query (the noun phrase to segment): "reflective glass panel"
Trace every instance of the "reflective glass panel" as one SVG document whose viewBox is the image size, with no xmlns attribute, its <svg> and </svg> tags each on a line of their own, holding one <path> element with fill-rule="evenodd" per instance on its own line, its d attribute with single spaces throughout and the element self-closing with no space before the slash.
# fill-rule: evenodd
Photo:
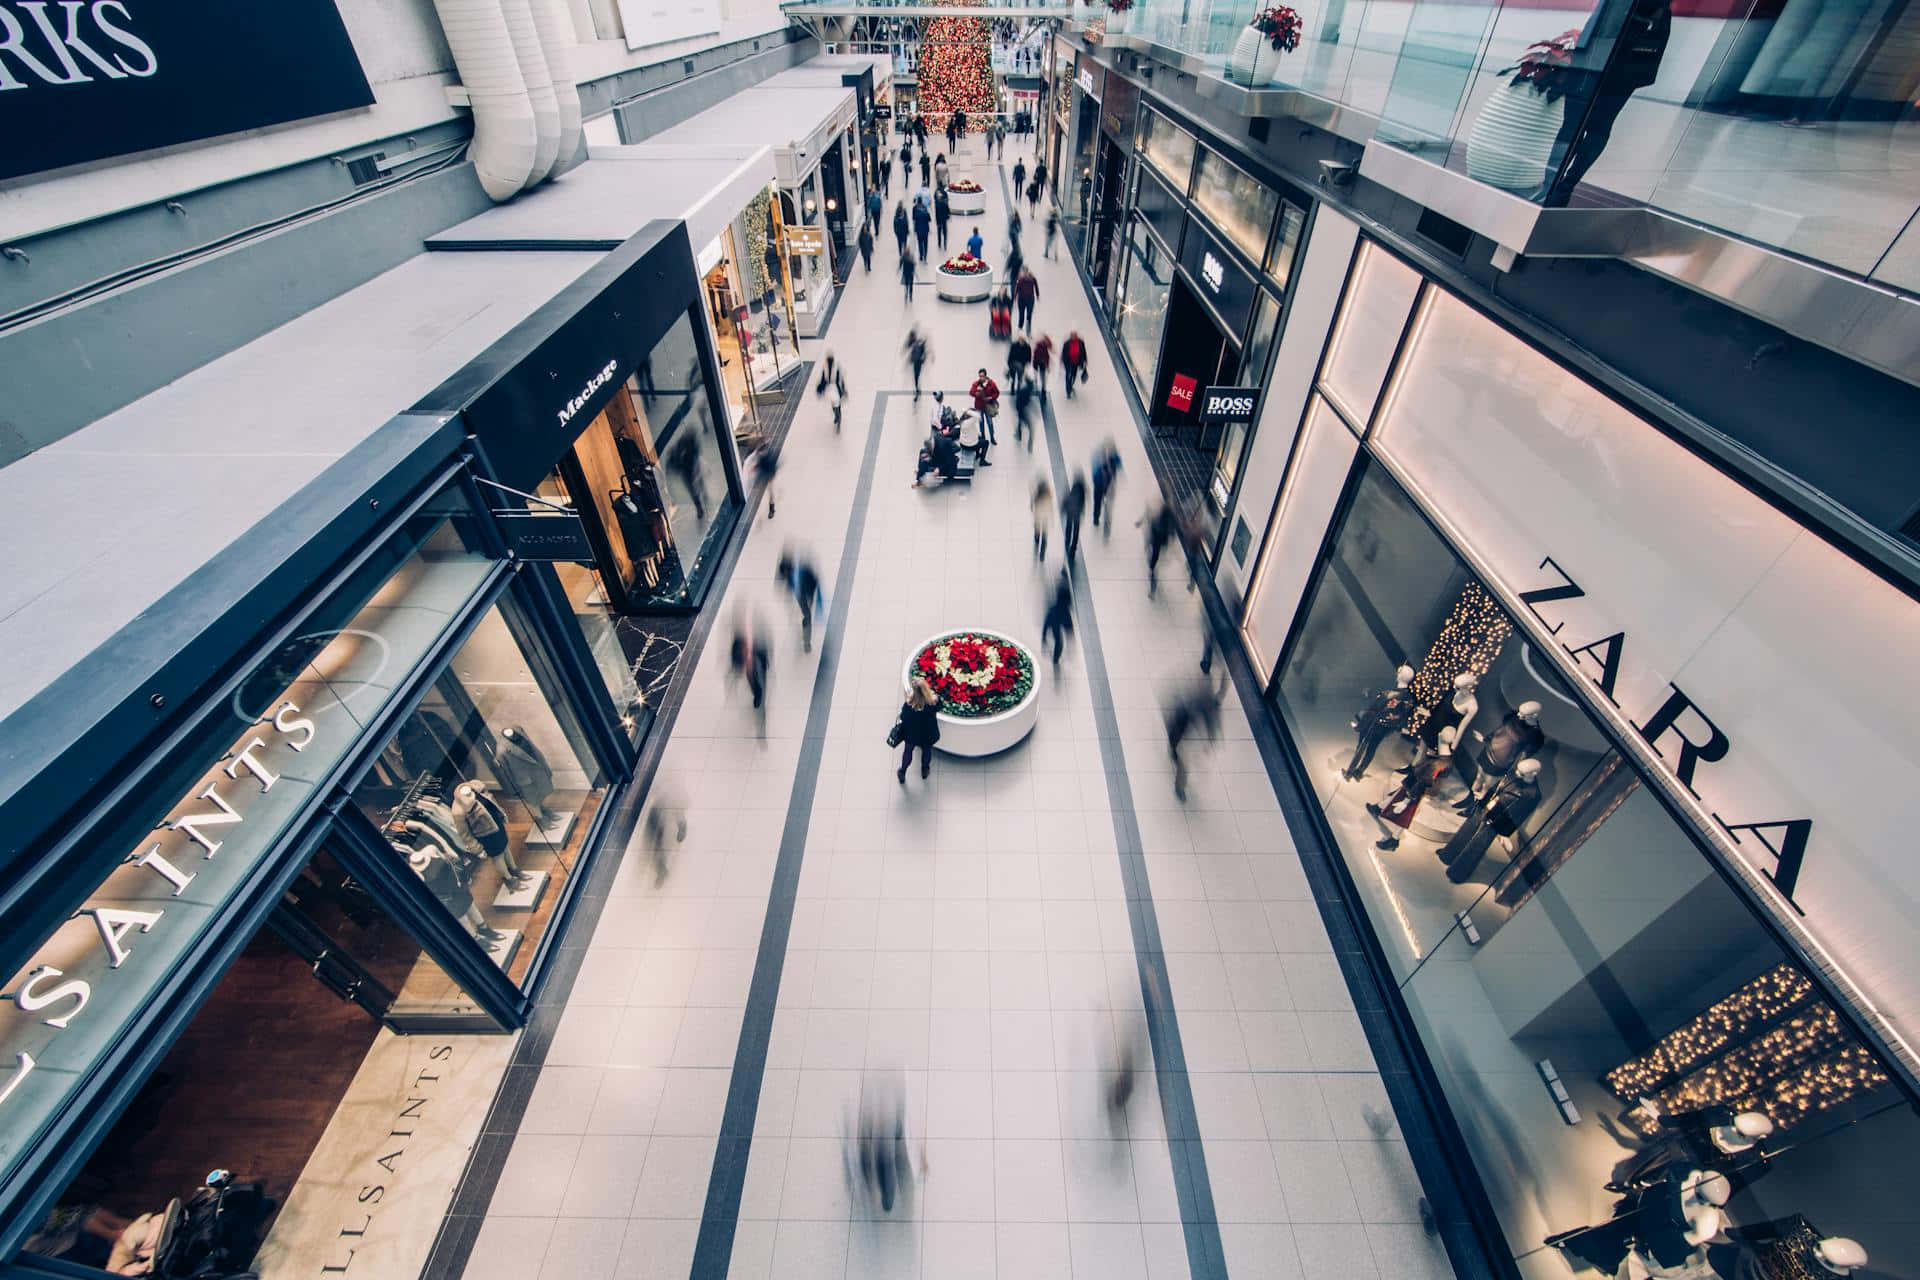
<svg viewBox="0 0 1920 1280">
<path fill-rule="evenodd" d="M 1148 395 L 1157 363 L 1170 291 L 1173 267 L 1171 259 L 1137 220 L 1132 223 L 1128 241 L 1128 269 L 1123 294 L 1117 309 L 1117 328 L 1142 395 Z"/>
<path fill-rule="evenodd" d="M 1202 151 L 1193 197 L 1195 205 L 1255 263 L 1264 261 L 1268 238 L 1279 203 L 1279 195 L 1214 152 Z"/>
<path fill-rule="evenodd" d="M 1140 117 L 1140 152 L 1170 183 L 1176 192 L 1184 194 L 1189 184 L 1196 148 L 1193 136 L 1150 108 L 1143 108 Z"/>
</svg>

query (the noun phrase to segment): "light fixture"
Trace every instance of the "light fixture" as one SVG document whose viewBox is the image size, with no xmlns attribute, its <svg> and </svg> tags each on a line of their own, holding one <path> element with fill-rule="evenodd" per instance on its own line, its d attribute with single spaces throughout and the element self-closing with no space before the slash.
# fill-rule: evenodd
<svg viewBox="0 0 1920 1280">
<path fill-rule="evenodd" d="M 829 213 L 837 210 L 837 200 L 831 196 L 826 199 L 826 207 Z"/>
</svg>

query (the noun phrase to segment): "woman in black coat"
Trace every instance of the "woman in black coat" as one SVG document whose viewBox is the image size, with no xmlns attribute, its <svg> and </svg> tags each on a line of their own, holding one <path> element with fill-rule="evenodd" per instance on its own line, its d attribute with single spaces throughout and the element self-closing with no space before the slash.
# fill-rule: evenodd
<svg viewBox="0 0 1920 1280">
<path fill-rule="evenodd" d="M 897 777 L 903 785 L 906 780 L 906 772 L 916 748 L 920 751 L 920 777 L 928 778 L 932 749 L 939 739 L 937 716 L 939 700 L 925 680 L 916 676 L 912 683 L 912 693 L 901 709 L 899 719 L 902 732 L 903 754 Z"/>
</svg>

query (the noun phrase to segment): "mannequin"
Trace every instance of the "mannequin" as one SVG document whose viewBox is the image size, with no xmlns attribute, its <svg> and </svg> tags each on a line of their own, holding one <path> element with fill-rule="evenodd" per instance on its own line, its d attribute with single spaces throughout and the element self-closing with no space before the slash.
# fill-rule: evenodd
<svg viewBox="0 0 1920 1280">
<path fill-rule="evenodd" d="M 1538 755 L 1545 742 L 1545 736 L 1537 723 L 1542 709 L 1539 701 L 1523 701 L 1514 711 L 1507 714 L 1487 738 L 1479 759 L 1479 773 L 1475 779 L 1470 797 L 1455 805 L 1462 813 L 1476 800 L 1483 798 L 1513 767 L 1520 758 Z"/>
<path fill-rule="evenodd" d="M 1448 865 L 1447 878 L 1457 884 L 1469 880 L 1496 838 L 1509 841 L 1516 836 L 1539 803 L 1540 795 L 1537 781 L 1541 768 L 1539 760 L 1528 758 L 1518 762 L 1507 776 L 1468 811 L 1467 819 L 1439 851 L 1440 860 Z"/>
<path fill-rule="evenodd" d="M 476 782 L 464 781 L 456 788 L 449 816 L 457 831 L 472 843 L 476 852 L 493 860 L 497 869 L 510 887 L 519 888 L 523 874 L 511 856 L 504 814 Z"/>
<path fill-rule="evenodd" d="M 1349 725 L 1356 731 L 1357 739 L 1352 759 L 1342 773 L 1347 780 L 1357 780 L 1365 775 L 1380 744 L 1390 733 L 1405 726 L 1417 704 L 1409 688 L 1415 675 L 1413 668 L 1403 664 L 1396 669 L 1396 687 L 1378 693 Z"/>
<path fill-rule="evenodd" d="M 451 844 L 466 857 L 476 859 L 484 855 L 482 847 L 468 832 L 465 824 L 457 820 L 449 806 L 437 799 L 422 797 L 414 802 L 413 813 L 416 818 L 434 829 L 446 842 Z"/>
<path fill-rule="evenodd" d="M 1428 751 L 1433 750 L 1437 743 L 1439 733 L 1443 728 L 1454 727 L 1457 741 L 1465 740 L 1469 728 L 1479 706 L 1475 694 L 1479 677 L 1471 672 L 1464 672 L 1455 677 L 1453 693 L 1449 699 L 1434 708 L 1419 728 L 1418 737 Z"/>
<path fill-rule="evenodd" d="M 427 844 L 410 847 L 396 843 L 394 847 L 407 858 L 408 865 L 448 910 L 462 921 L 473 935 L 484 943 L 506 936 L 487 925 L 475 906 L 468 885 L 469 877 L 457 859 L 448 855 L 443 848 Z"/>
<path fill-rule="evenodd" d="M 1836 1276 L 1847 1276 L 1866 1266 L 1869 1260 L 1866 1250 L 1857 1242 L 1847 1237 L 1826 1237 L 1817 1242 L 1813 1249 L 1815 1261 L 1822 1267 Z"/>
<path fill-rule="evenodd" d="M 1455 730 L 1449 726 L 1439 732 L 1433 753 L 1407 767 L 1401 781 L 1381 805 L 1367 804 L 1367 811 L 1381 821 L 1406 830 L 1425 795 L 1442 778 L 1454 768 L 1452 755 L 1455 742 Z M 1375 846 L 1383 850 L 1392 850 L 1399 846 L 1399 836 L 1390 830 Z"/>
<path fill-rule="evenodd" d="M 1639 1110 L 1659 1120 L 1662 1128 L 1656 1140 L 1606 1187 L 1621 1194 L 1662 1179 L 1673 1166 L 1685 1164 L 1729 1172 L 1740 1185 L 1751 1181 L 1768 1171 L 1767 1157 L 1758 1144 L 1774 1132 L 1774 1122 L 1764 1113 L 1753 1111 L 1738 1113 L 1721 1104 L 1690 1111 L 1663 1115 L 1652 1099 L 1640 1099 Z"/>
<path fill-rule="evenodd" d="M 554 817 L 547 804 L 553 790 L 553 771 L 524 728 L 514 725 L 504 729 L 499 736 L 493 754 L 494 762 L 501 779 L 534 814 L 537 823 L 543 827 L 549 825 Z"/>
</svg>

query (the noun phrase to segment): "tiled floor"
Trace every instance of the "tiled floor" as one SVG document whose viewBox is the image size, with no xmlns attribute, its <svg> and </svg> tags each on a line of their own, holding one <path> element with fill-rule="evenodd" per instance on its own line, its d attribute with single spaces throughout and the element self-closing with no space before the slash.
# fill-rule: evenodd
<svg viewBox="0 0 1920 1280">
<path fill-rule="evenodd" d="M 1027 501 L 1034 477 L 1051 472 L 1050 452 L 1003 444 L 972 487 L 909 489 L 929 402 L 913 403 L 897 350 L 909 323 L 931 334 L 930 385 L 957 390 L 1002 355 L 985 340 L 985 309 L 938 302 L 924 286 L 909 309 L 892 276 L 854 274 L 825 344 L 849 362 L 850 407 L 836 436 L 824 402 L 807 397 L 783 454 L 778 517 L 758 514 L 665 753 L 651 803 L 684 805 L 689 831 L 661 885 L 642 849 L 628 850 L 464 1274 L 471 1280 L 690 1276 L 714 1190 L 737 1185 L 739 1211 L 709 1223 L 700 1276 L 1160 1279 L 1180 1276 L 1414 1278 L 1451 1274 L 1419 1223 L 1419 1188 L 1243 713 L 1230 699 L 1220 742 L 1202 746 L 1188 804 L 1174 800 L 1159 702 L 1198 674 L 1200 608 L 1177 586 L 1147 600 L 1139 520 L 1153 498 L 1151 472 L 1073 268 L 1042 260 L 1042 331 L 1080 330 L 1096 353 L 1091 384 L 1055 406 L 1061 457 L 1074 470 L 1111 434 L 1127 462 L 1110 539 L 1088 533 L 1078 642 L 1043 684 L 1040 723 L 1027 743 L 984 763 L 937 758 L 931 780 L 897 783 L 884 737 L 900 700 L 900 664 L 921 638 L 955 625 L 997 627 L 1038 647 L 1042 590 L 1059 566 L 1032 562 Z M 845 1138 L 863 1091 L 905 1091 L 908 1145 L 921 1172 L 911 1206 L 884 1216 L 849 1181 Z M 1142 1034 L 1144 991 L 1167 1011 L 1156 1042 L 1184 1054 L 1184 1076 L 1145 1082 L 1113 1118 L 1103 1104 L 1122 1045 Z M 754 613 L 778 636 L 764 731 L 726 674 L 726 629 Z M 790 543 L 820 566 L 830 604 L 807 654 L 772 565 Z M 982 229 L 999 230 L 1000 183 L 979 163 L 991 206 Z"/>
</svg>

